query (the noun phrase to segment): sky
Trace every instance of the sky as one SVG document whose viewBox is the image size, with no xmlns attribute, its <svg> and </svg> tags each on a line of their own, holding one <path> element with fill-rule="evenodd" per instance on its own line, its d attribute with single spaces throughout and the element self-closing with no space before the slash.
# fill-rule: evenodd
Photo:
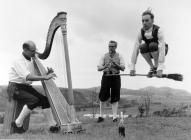
<svg viewBox="0 0 191 140">
<path fill-rule="evenodd" d="M 108 42 L 115 39 L 118 43 L 117 51 L 122 54 L 125 60 L 126 68 L 125 73 L 129 73 L 128 63 L 129 65 L 133 49 L 135 40 L 139 31 L 142 26 L 141 21 L 141 14 L 150 6 L 155 16 L 155 24 L 159 25 L 162 28 L 165 35 L 165 40 L 169 45 L 169 52 L 165 61 L 165 68 L 164 73 L 180 73 L 184 75 L 184 82 L 179 82 L 166 79 L 161 79 L 155 78 L 149 79 L 145 77 L 122 77 L 122 87 L 132 89 L 139 89 L 147 86 L 164 87 L 169 87 L 188 90 L 187 91 L 191 92 L 191 63 L 190 65 L 191 55 L 190 37 L 191 29 L 191 1 L 189 0 L 115 0 L 33 0 L 19 0 L 15 1 L 11 0 L 0 0 L 0 15 L 1 19 L 0 26 L 0 62 L 1 66 L 0 73 L 0 85 L 6 85 L 8 82 L 8 74 L 11 64 L 15 60 L 21 55 L 23 42 L 27 40 L 33 40 L 36 44 L 39 52 L 42 52 L 45 47 L 47 33 L 49 25 L 54 16 L 56 16 L 57 12 L 63 11 L 67 12 L 67 36 L 70 59 L 72 78 L 72 83 L 74 88 L 87 88 L 101 85 L 100 84 L 102 73 L 97 71 L 97 65 L 100 59 L 108 50 Z M 53 47 L 49 60 L 41 61 L 45 66 L 53 67 L 58 77 L 55 82 L 59 85 L 66 85 L 66 75 L 63 66 L 64 66 L 62 48 L 62 36 L 59 29 L 55 36 Z M 149 67 L 142 57 L 143 56 L 139 55 L 136 67 L 137 73 L 148 73 Z"/>
</svg>

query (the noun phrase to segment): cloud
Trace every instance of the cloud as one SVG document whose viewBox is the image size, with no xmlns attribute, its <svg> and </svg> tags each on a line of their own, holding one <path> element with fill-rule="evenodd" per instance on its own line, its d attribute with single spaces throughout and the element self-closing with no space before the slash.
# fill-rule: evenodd
<svg viewBox="0 0 191 140">
<path fill-rule="evenodd" d="M 96 72 L 96 66 L 101 56 L 107 51 L 108 41 L 112 39 L 117 40 L 119 45 L 118 50 L 124 57 L 127 65 L 129 63 L 135 39 L 141 27 L 141 13 L 150 6 L 151 6 L 155 15 L 155 22 L 164 28 L 166 40 L 169 44 L 170 48 L 168 56 L 166 58 L 166 68 L 165 72 L 178 72 L 184 74 L 186 78 L 185 82 L 179 83 L 165 80 L 138 78 L 131 78 L 131 82 L 128 81 L 130 80 L 127 76 L 122 78 L 123 87 L 132 88 L 137 88 L 149 85 L 162 86 L 168 86 L 189 89 L 191 92 L 190 85 L 190 75 L 191 67 L 187 60 L 191 59 L 190 54 L 191 48 L 189 47 L 191 27 L 190 10 L 190 0 L 174 0 L 172 5 L 172 0 L 163 0 L 159 1 L 155 0 L 78 0 L 43 0 L 39 1 L 27 0 L 19 0 L 15 1 L 9 0 L 0 0 L 0 15 L 2 19 L 0 26 L 1 58 L 1 62 L 4 66 L 0 76 L 6 78 L 4 75 L 8 71 L 10 62 L 16 59 L 16 55 L 19 55 L 21 51 L 21 46 L 24 41 L 29 39 L 35 41 L 40 51 L 44 50 L 47 32 L 50 22 L 57 12 L 62 11 L 68 12 L 67 19 L 68 41 L 74 87 L 88 87 L 100 85 L 101 73 Z M 137 64 L 137 72 L 142 73 L 148 72 L 149 68 L 148 66 L 141 56 L 139 56 Z M 60 63 L 60 58 L 55 58 L 56 60 L 44 63 L 53 67 Z M 56 43 L 57 38 L 62 38 L 58 34 L 55 39 L 55 49 L 58 49 L 59 43 Z M 3 60 L 7 58 L 7 63 Z M 129 72 L 128 68 L 125 72 Z"/>
<path fill-rule="evenodd" d="M 140 27 L 141 22 L 140 18 L 141 12 L 139 11 L 145 8 L 144 3 L 140 3 L 141 8 L 135 6 L 137 5 L 137 1 L 132 1 L 134 0 L 128 1 L 122 0 L 118 1 L 114 0 L 97 0 L 99 1 L 91 0 L 77 0 L 79 1 L 70 0 L 60 1 L 58 0 L 54 6 L 53 2 L 49 1 L 52 6 L 52 10 L 57 4 L 56 8 L 66 10 L 68 13 L 68 18 L 71 19 L 70 23 L 72 24 L 73 19 L 76 19 L 79 23 L 80 24 L 75 24 L 75 28 L 74 26 L 73 29 L 80 37 L 84 37 L 85 39 L 90 38 L 95 38 L 95 39 L 103 34 L 113 35 L 117 34 L 121 36 L 128 38 L 132 38 L 131 39 L 135 37 L 138 31 L 137 27 Z"/>
</svg>

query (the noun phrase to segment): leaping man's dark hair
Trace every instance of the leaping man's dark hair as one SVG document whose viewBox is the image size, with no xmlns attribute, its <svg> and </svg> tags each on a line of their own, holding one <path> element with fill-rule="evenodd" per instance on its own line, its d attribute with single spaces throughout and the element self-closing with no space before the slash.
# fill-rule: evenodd
<svg viewBox="0 0 191 140">
<path fill-rule="evenodd" d="M 149 15 L 151 16 L 151 19 L 154 19 L 154 14 L 152 13 L 152 9 L 149 7 L 147 10 L 142 13 L 142 16 Z"/>
</svg>

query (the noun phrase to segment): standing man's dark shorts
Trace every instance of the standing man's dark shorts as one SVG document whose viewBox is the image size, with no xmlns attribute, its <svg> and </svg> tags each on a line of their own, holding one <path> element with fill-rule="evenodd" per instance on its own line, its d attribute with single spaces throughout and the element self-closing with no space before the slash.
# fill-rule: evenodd
<svg viewBox="0 0 191 140">
<path fill-rule="evenodd" d="M 110 98 L 111 98 L 110 102 L 112 103 L 117 102 L 120 100 L 120 92 L 121 84 L 121 80 L 120 76 L 105 76 L 105 74 L 103 74 L 101 84 L 101 89 L 99 94 L 99 98 L 101 102 L 105 102 L 106 101 Z M 111 93 L 110 91 L 111 89 Z"/>
</svg>

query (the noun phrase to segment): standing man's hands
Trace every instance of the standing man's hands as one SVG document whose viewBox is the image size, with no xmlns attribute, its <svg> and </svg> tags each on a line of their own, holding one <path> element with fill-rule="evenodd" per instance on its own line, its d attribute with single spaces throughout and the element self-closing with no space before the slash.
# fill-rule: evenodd
<svg viewBox="0 0 191 140">
<path fill-rule="evenodd" d="M 124 71 L 125 67 L 118 64 L 114 61 L 111 59 L 110 58 L 111 64 L 115 67 L 116 67 L 120 70 Z"/>
<path fill-rule="evenodd" d="M 110 63 L 106 63 L 104 66 L 104 69 L 112 67 L 111 66 L 111 64 Z"/>
<path fill-rule="evenodd" d="M 130 76 L 136 76 L 136 71 L 134 70 L 130 70 Z"/>
</svg>

